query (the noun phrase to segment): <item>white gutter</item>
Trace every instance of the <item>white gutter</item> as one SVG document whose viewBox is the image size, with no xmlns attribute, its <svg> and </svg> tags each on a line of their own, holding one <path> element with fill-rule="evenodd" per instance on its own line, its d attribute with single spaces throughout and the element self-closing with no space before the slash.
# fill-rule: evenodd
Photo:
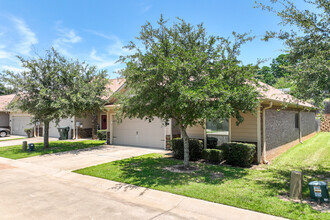
<svg viewBox="0 0 330 220">
<path fill-rule="evenodd" d="M 263 138 L 262 155 L 262 159 L 263 163 L 267 164 L 269 162 L 266 159 L 266 110 L 271 108 L 273 104 L 274 103 L 270 102 L 270 105 L 266 107 L 263 108 Z"/>
<path fill-rule="evenodd" d="M 301 112 L 299 109 L 298 116 L 298 121 L 299 135 L 299 142 L 302 144 L 303 143 L 302 138 L 301 123 Z"/>
</svg>

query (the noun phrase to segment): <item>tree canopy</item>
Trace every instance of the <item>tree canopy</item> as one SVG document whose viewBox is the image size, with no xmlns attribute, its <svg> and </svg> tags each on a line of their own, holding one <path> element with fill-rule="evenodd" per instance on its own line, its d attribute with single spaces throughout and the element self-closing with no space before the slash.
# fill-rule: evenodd
<svg viewBox="0 0 330 220">
<path fill-rule="evenodd" d="M 105 85 L 109 82 L 106 78 L 106 71 L 97 71 L 96 66 L 90 66 L 81 62 L 67 59 L 59 54 L 54 48 L 47 50 L 44 57 L 30 58 L 26 59 L 22 57 L 18 56 L 25 71 L 17 72 L 5 71 L 2 75 L 3 80 L 14 89 L 18 97 L 17 101 L 13 102 L 10 107 L 31 114 L 34 122 L 38 121 L 43 122 L 45 131 L 44 137 L 45 147 L 48 147 L 48 134 L 49 124 L 52 120 L 58 123 L 60 119 L 80 115 L 97 110 L 103 107 L 106 101 L 102 98 L 106 95 Z"/>
<path fill-rule="evenodd" d="M 11 94 L 14 92 L 12 89 L 8 88 L 2 83 L 1 82 L 0 80 L 0 95 L 4 95 Z"/>
<path fill-rule="evenodd" d="M 296 85 L 295 96 L 305 100 L 313 100 L 316 105 L 321 105 L 325 98 L 329 98 L 330 82 L 330 53 L 329 31 L 330 23 L 330 4 L 328 0 L 304 0 L 305 3 L 314 9 L 299 9 L 292 1 L 286 0 L 271 0 L 271 4 L 258 3 L 258 6 L 265 10 L 272 12 L 279 16 L 282 20 L 281 25 L 286 26 L 293 26 L 297 28 L 297 31 L 286 31 L 282 30 L 277 32 L 272 31 L 266 32 L 265 40 L 275 37 L 284 40 L 287 47 L 288 56 L 287 57 L 291 64 L 284 68 L 292 74 L 292 79 Z M 272 2 L 275 7 L 270 7 Z"/>
<path fill-rule="evenodd" d="M 189 153 L 188 136 L 186 132 L 187 127 L 199 124 L 204 125 L 205 119 L 221 119 L 235 117 L 242 123 L 241 111 L 254 111 L 258 103 L 258 94 L 252 84 L 255 83 L 254 77 L 257 67 L 252 65 L 243 66 L 237 58 L 240 52 L 239 48 L 244 43 L 253 39 L 245 34 L 234 34 L 234 42 L 227 38 L 207 35 L 203 24 L 194 26 L 180 19 L 171 26 L 161 17 L 156 28 L 148 21 L 142 28 L 140 34 L 136 39 L 140 44 L 132 42 L 127 46 L 134 54 L 121 57 L 121 61 L 127 65 L 121 74 L 126 80 L 126 85 L 129 91 L 118 95 L 120 117 L 138 118 L 152 120 L 157 117 L 166 122 L 173 118 L 177 122 L 184 140 L 184 164 L 186 168 L 189 164 Z"/>
<path fill-rule="evenodd" d="M 266 83 L 280 89 L 285 88 L 289 88 L 291 89 L 291 93 L 294 93 L 296 87 L 292 78 L 292 74 L 286 69 L 291 65 L 293 65 L 289 59 L 287 54 L 282 54 L 275 58 L 274 58 L 270 64 L 270 67 L 266 66 L 264 66 L 258 70 L 258 76 L 257 78 Z"/>
</svg>

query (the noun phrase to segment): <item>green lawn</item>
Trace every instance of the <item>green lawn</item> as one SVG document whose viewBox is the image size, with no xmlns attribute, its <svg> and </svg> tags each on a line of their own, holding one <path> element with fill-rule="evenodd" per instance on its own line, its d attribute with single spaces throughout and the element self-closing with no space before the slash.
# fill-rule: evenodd
<svg viewBox="0 0 330 220">
<path fill-rule="evenodd" d="M 18 159 L 35 156 L 40 155 L 55 153 L 68 151 L 73 150 L 88 148 L 98 146 L 104 144 L 104 141 L 88 140 L 84 141 L 78 141 L 74 142 L 62 141 L 56 141 L 50 142 L 49 147 L 50 148 L 44 149 L 43 143 L 37 143 L 35 144 L 35 148 L 36 150 L 31 152 L 27 151 L 22 151 L 22 145 L 11 146 L 5 147 L 0 147 L 0 157 L 3 157 L 13 159 Z"/>
<path fill-rule="evenodd" d="M 307 183 L 312 180 L 322 180 L 325 178 L 330 178 L 330 133 L 321 133 L 311 139 L 290 149 L 279 157 L 270 165 L 259 166 L 265 169 L 251 169 L 235 168 L 227 166 L 196 164 L 201 169 L 190 174 L 178 173 L 174 173 L 164 170 L 164 167 L 182 163 L 182 161 L 169 158 L 165 158 L 159 154 L 150 154 L 112 162 L 78 170 L 74 172 L 145 187 L 205 200 L 252 210 L 293 219 L 330 219 L 330 213 L 323 213 L 314 210 L 307 204 L 297 203 L 281 200 L 278 196 L 287 196 L 289 190 L 290 172 L 293 170 L 301 170 L 304 174 L 304 184 L 303 195 L 306 199 L 309 195 Z M 218 172 L 222 173 L 224 178 L 215 178 L 211 175 Z"/>
<path fill-rule="evenodd" d="M 0 142 L 7 141 L 17 140 L 21 139 L 25 139 L 28 137 L 20 137 L 22 138 L 18 138 L 6 139 L 2 139 L 4 140 L 0 139 Z"/>
</svg>

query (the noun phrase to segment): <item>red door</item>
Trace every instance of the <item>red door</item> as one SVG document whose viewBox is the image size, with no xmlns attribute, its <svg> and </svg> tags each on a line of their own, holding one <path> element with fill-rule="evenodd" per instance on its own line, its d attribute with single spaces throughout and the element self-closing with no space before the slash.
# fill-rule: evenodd
<svg viewBox="0 0 330 220">
<path fill-rule="evenodd" d="M 106 130 L 107 128 L 107 115 L 102 115 L 101 118 L 101 128 L 102 130 Z"/>
</svg>

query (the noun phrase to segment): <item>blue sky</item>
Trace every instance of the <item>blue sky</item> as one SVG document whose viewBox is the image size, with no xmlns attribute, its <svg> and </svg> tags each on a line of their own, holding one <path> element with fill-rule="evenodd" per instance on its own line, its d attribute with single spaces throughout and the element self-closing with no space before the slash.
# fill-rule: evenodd
<svg viewBox="0 0 330 220">
<path fill-rule="evenodd" d="M 258 58 L 270 60 L 265 65 L 280 54 L 284 48 L 282 41 L 274 40 L 263 43 L 260 39 L 266 30 L 279 30 L 279 18 L 268 12 L 253 8 L 255 0 L 236 0 L 232 1 L 224 0 L 177 0 L 173 1 L 157 0 L 114 1 L 106 0 L 49 0 L 45 1 L 39 0 L 0 0 L 0 71 L 6 69 L 19 71 L 20 67 L 18 60 L 14 55 L 20 55 L 26 57 L 35 55 L 34 51 L 41 53 L 53 46 L 64 55 L 71 58 L 75 58 L 108 70 L 110 78 L 118 77 L 113 71 L 124 67 L 115 61 L 121 56 L 129 52 L 121 48 L 139 34 L 140 28 L 147 20 L 154 24 L 162 13 L 167 20 L 174 21 L 177 16 L 190 23 L 197 24 L 203 22 L 208 34 L 230 37 L 232 30 L 239 33 L 250 32 L 257 37 L 254 41 L 243 46 L 240 58 L 244 64 L 255 63 Z"/>
</svg>

